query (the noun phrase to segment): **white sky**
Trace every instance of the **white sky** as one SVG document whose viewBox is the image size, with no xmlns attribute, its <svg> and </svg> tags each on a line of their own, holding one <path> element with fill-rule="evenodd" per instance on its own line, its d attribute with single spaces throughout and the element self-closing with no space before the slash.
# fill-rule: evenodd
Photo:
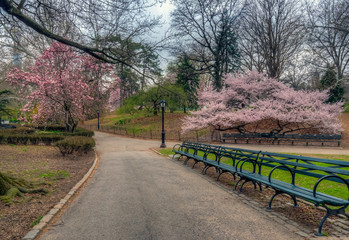
<svg viewBox="0 0 349 240">
<path fill-rule="evenodd" d="M 167 0 L 167 1 L 161 4 L 157 4 L 157 5 L 149 9 L 150 12 L 156 16 L 161 16 L 161 22 L 164 22 L 163 23 L 162 27 L 155 29 L 155 33 L 151 36 L 155 41 L 159 41 L 163 38 L 170 27 L 170 15 L 171 11 L 173 11 L 175 7 L 171 4 L 169 0 Z M 161 58 L 160 59 L 161 63 L 161 67 L 165 72 L 168 61 L 168 60 Z M 171 57 L 167 51 L 166 51 L 164 51 L 160 53 L 162 57 L 167 58 Z"/>
</svg>

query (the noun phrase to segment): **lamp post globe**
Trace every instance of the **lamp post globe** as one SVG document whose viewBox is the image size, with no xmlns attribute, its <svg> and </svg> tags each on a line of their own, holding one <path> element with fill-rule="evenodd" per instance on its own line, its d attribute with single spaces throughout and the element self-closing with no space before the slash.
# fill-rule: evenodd
<svg viewBox="0 0 349 240">
<path fill-rule="evenodd" d="M 162 112 L 162 142 L 160 146 L 160 148 L 166 148 L 165 140 L 165 136 L 164 121 L 164 113 L 166 104 L 165 100 L 161 100 L 160 103 L 161 108 Z"/>
</svg>

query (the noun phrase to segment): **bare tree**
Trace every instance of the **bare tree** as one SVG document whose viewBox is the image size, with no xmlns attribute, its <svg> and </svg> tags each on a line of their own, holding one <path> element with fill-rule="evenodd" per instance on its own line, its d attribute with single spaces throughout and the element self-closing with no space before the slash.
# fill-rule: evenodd
<svg viewBox="0 0 349 240">
<path fill-rule="evenodd" d="M 0 13 L 2 16 L 2 21 L 11 26 L 17 26 L 23 36 L 33 30 L 38 33 L 53 40 L 75 47 L 103 61 L 111 63 L 122 63 L 127 64 L 127 62 L 114 51 L 121 45 L 116 41 L 108 41 L 114 36 L 119 36 L 123 39 L 136 39 L 145 43 L 144 33 L 151 29 L 159 23 L 159 19 L 152 17 L 144 10 L 158 1 L 154 1 L 150 4 L 145 0 L 91 0 L 87 1 L 81 0 L 0 0 Z"/>
<path fill-rule="evenodd" d="M 314 5 L 308 5 L 309 23 L 309 46 L 313 49 L 313 54 L 317 56 L 319 61 L 313 63 L 315 67 L 318 67 L 324 70 L 329 66 L 335 66 L 338 78 L 340 80 L 348 73 L 349 53 L 349 31 L 344 31 L 343 29 L 349 29 L 349 0 L 321 0 Z"/>
<path fill-rule="evenodd" d="M 240 33 L 243 65 L 248 69 L 255 69 L 259 71 L 266 71 L 268 76 L 279 79 L 283 72 L 286 64 L 294 55 L 302 44 L 305 35 L 304 30 L 302 12 L 302 6 L 299 0 L 247 0 L 247 4 L 242 19 L 241 29 Z"/>
<path fill-rule="evenodd" d="M 239 53 L 237 49 L 237 41 L 235 31 L 237 28 L 238 18 L 243 8 L 241 1 L 231 0 L 197 0 L 193 1 L 181 0 L 173 0 L 176 8 L 172 14 L 172 26 L 175 32 L 176 39 L 180 41 L 177 42 L 177 50 L 181 56 L 185 55 L 191 60 L 195 62 L 199 67 L 200 73 L 208 73 L 212 76 L 215 89 L 221 89 L 223 85 L 222 78 L 223 74 L 229 72 L 233 71 L 239 66 Z"/>
</svg>

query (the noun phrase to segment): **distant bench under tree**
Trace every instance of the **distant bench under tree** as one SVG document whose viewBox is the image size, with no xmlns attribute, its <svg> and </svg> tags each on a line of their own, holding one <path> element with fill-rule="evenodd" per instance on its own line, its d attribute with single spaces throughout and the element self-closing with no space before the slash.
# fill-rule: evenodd
<svg viewBox="0 0 349 240">
<path fill-rule="evenodd" d="M 260 144 L 264 143 L 279 144 L 288 144 L 295 145 L 299 143 L 305 144 L 306 146 L 310 145 L 329 146 L 341 146 L 341 135 L 335 134 L 337 135 L 311 134 L 281 134 L 259 133 L 253 133 L 249 134 L 245 133 L 244 134 L 234 133 L 221 133 L 221 141 L 224 142 L 231 141 L 234 143 L 256 143 Z"/>
</svg>

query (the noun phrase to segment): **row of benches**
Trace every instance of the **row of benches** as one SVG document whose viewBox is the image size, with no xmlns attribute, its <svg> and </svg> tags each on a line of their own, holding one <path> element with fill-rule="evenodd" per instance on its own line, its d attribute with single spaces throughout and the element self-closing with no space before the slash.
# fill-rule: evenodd
<svg viewBox="0 0 349 240">
<path fill-rule="evenodd" d="M 327 145 L 332 146 L 336 146 L 340 147 L 341 143 L 341 135 L 335 134 L 336 135 L 313 134 L 280 134 L 258 133 L 253 133 L 249 134 L 245 133 L 244 134 L 234 133 L 221 133 L 220 137 L 222 142 L 231 141 L 235 143 L 249 143 L 254 142 L 260 144 L 263 142 L 267 142 L 273 144 L 290 144 L 292 145 L 304 143 L 306 146 L 311 145 L 318 145 L 323 146 Z"/>
<path fill-rule="evenodd" d="M 252 182 L 255 188 L 258 186 L 262 191 L 262 186 L 269 187 L 275 190 L 275 194 L 270 198 L 268 209 L 271 209 L 272 203 L 275 197 L 280 194 L 288 194 L 293 200 L 294 206 L 298 206 L 297 202 L 297 198 L 301 198 L 318 206 L 322 206 L 328 211 L 319 224 L 317 235 L 322 235 L 322 227 L 327 218 L 331 216 L 340 214 L 344 215 L 349 219 L 346 209 L 349 205 L 349 199 L 342 199 L 329 192 L 323 190 L 318 191 L 319 187 L 329 183 L 334 184 L 342 184 L 339 186 L 347 187 L 349 192 L 349 162 L 343 161 L 291 155 L 235 148 L 225 147 L 199 143 L 189 142 L 183 142 L 182 144 L 178 144 L 173 147 L 174 157 L 177 155 L 186 157 L 184 164 L 191 159 L 195 161 L 194 165 L 200 162 L 204 164 L 202 172 L 205 175 L 208 168 L 215 167 L 218 174 L 217 181 L 223 173 L 229 173 L 233 175 L 235 180 L 236 176 L 241 177 L 235 185 L 235 191 L 240 183 L 240 192 L 246 182 Z M 303 177 L 312 178 L 311 186 L 304 186 Z M 277 174 L 278 171 L 287 172 L 290 178 L 290 182 L 280 176 L 285 174 Z M 330 185 L 326 185 L 325 189 L 329 190 Z"/>
</svg>

